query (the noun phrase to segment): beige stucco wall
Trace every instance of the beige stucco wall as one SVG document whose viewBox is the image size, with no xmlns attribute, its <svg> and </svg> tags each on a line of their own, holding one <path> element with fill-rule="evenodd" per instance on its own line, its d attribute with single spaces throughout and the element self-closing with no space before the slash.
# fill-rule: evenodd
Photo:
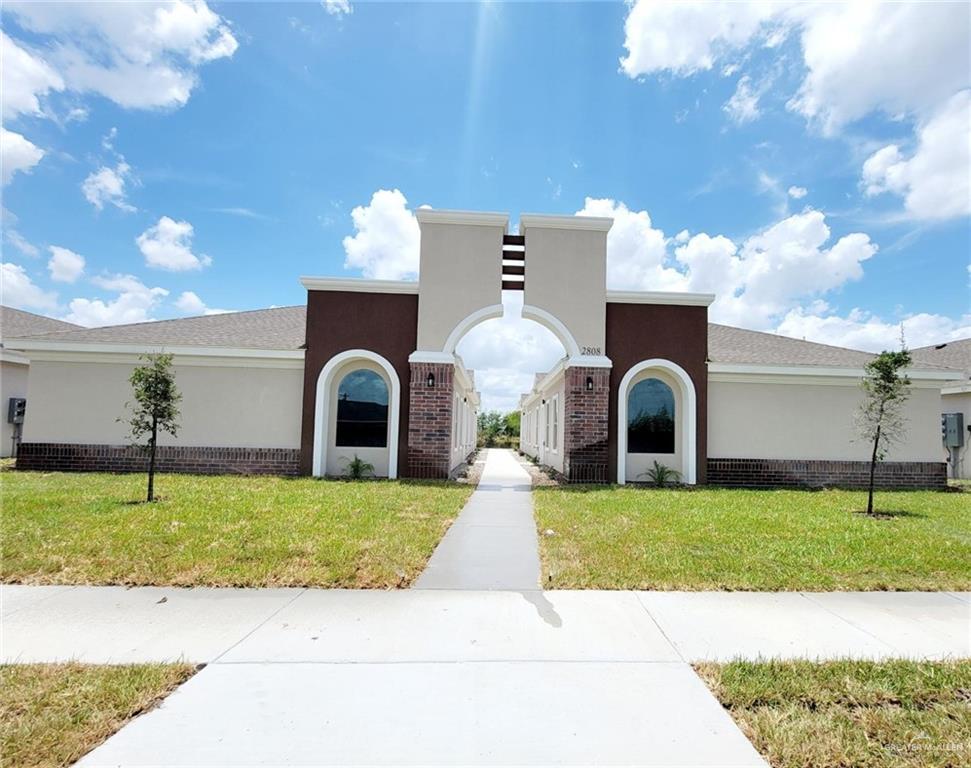
<svg viewBox="0 0 971 768">
<path fill-rule="evenodd" d="M 650 368 L 642 372 L 632 380 L 625 396 L 629 396 L 630 390 L 638 383 L 646 379 L 653 378 L 659 379 L 669 386 L 673 392 L 675 404 L 675 453 L 667 454 L 643 453 L 626 453 L 626 478 L 628 482 L 648 482 L 646 474 L 655 461 L 684 475 L 683 452 L 684 430 L 682 426 L 684 413 L 684 401 L 681 382 L 666 370 Z M 628 409 L 628 419 L 631 414 Z"/>
<path fill-rule="evenodd" d="M 523 228 L 526 239 L 526 279 L 524 295 L 524 316 L 529 316 L 528 307 L 536 307 L 554 316 L 566 327 L 583 354 L 603 355 L 605 347 L 606 289 L 606 231 L 596 231 L 533 226 Z"/>
<path fill-rule="evenodd" d="M 506 226 L 497 226 L 433 223 L 421 222 L 419 309 L 417 336 L 418 349 L 424 351 L 443 351 L 447 339 L 455 327 L 476 310 L 501 304 L 501 263 L 502 241 Z"/>
<path fill-rule="evenodd" d="M 330 399 L 328 433 L 325 474 L 336 477 L 346 475 L 348 464 L 356 456 L 362 460 L 373 465 L 373 476 L 378 477 L 387 477 L 389 470 L 390 442 L 390 433 L 388 434 L 385 447 L 349 447 L 336 445 L 337 420 L 338 402 L 337 398 L 340 385 L 346 375 L 356 370 L 364 369 L 373 371 L 380 375 L 388 389 L 389 399 L 389 430 L 390 428 L 391 384 L 384 369 L 376 363 L 363 359 L 355 359 L 349 361 L 336 370 L 332 378 L 329 395 Z"/>
<path fill-rule="evenodd" d="M 300 447 L 303 377 L 302 366 L 284 369 L 247 367 L 241 362 L 229 367 L 182 365 L 177 355 L 174 362 L 177 383 L 182 396 L 179 438 L 161 436 L 160 445 L 241 447 Z M 32 359 L 30 368 L 28 405 L 23 441 L 102 444 L 123 444 L 127 443 L 128 429 L 116 419 L 125 415 L 125 403 L 131 399 L 131 389 L 128 379 L 136 362 L 69 362 Z"/>
<path fill-rule="evenodd" d="M 13 425 L 7 423 L 7 413 L 9 398 L 16 397 L 27 397 L 28 391 L 28 365 L 3 361 L 0 364 L 0 419 L 2 419 L 2 431 L 0 431 L 0 457 L 8 457 L 12 455 Z"/>
<path fill-rule="evenodd" d="M 561 370 L 557 375 L 543 382 L 536 392 L 526 399 L 521 414 L 520 447 L 523 452 L 535 458 L 542 464 L 551 467 L 559 472 L 563 472 L 563 456 L 565 409 L 565 376 Z"/>
<path fill-rule="evenodd" d="M 954 468 L 953 478 L 971 479 L 971 434 L 967 429 L 971 422 L 971 392 L 949 394 L 941 394 L 940 413 L 952 413 L 959 412 L 964 414 L 964 438 L 965 444 L 963 448 L 958 449 L 957 462 Z M 942 455 L 948 457 L 948 449 L 942 448 Z M 940 435 L 940 420 L 936 424 Z"/>
<path fill-rule="evenodd" d="M 836 384 L 810 383 L 772 383 L 725 381 L 712 374 L 708 386 L 708 457 L 713 458 L 743 458 L 868 460 L 871 447 L 856 437 L 855 417 L 861 398 L 861 391 L 856 381 Z M 941 461 L 940 418 L 940 395 L 938 389 L 915 387 L 905 409 L 908 421 L 906 442 L 891 449 L 886 459 L 900 461 Z"/>
</svg>

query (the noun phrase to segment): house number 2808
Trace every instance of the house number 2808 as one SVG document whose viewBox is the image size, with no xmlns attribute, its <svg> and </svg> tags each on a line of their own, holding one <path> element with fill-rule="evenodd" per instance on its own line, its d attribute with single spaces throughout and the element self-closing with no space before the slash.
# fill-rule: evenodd
<svg viewBox="0 0 971 768">
<path fill-rule="evenodd" d="M 583 346 L 581 349 L 581 354 L 586 355 L 601 355 L 602 353 L 600 347 Z"/>
</svg>

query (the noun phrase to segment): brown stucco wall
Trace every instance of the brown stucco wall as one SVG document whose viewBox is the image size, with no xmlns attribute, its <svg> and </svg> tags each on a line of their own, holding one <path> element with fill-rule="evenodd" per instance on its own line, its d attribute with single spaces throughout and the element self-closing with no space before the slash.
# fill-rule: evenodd
<svg viewBox="0 0 971 768">
<path fill-rule="evenodd" d="M 394 366 L 400 381 L 401 393 L 398 450 L 399 473 L 403 475 L 407 467 L 409 416 L 409 392 L 410 370 L 408 357 L 417 347 L 418 294 L 393 294 L 310 290 L 308 296 L 300 470 L 302 474 L 310 474 L 312 467 L 315 394 L 320 371 L 332 356 L 350 349 L 366 349 L 382 355 Z"/>
<path fill-rule="evenodd" d="M 611 359 L 609 411 L 608 468 L 610 482 L 617 482 L 617 409 L 619 384 L 628 370 L 645 359 L 660 358 L 672 361 L 683 367 L 693 381 L 697 397 L 697 483 L 706 483 L 707 431 L 707 338 L 708 326 L 707 307 L 639 304 L 626 304 L 607 302 L 605 355 Z"/>
</svg>

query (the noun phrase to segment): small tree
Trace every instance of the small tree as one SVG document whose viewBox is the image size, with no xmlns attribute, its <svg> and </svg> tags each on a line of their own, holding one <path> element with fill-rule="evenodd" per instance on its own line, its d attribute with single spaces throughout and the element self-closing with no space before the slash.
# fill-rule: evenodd
<svg viewBox="0 0 971 768">
<path fill-rule="evenodd" d="M 129 380 L 133 388 L 134 401 L 126 403 L 126 409 L 131 411 L 130 417 L 118 420 L 129 425 L 133 443 L 149 454 L 147 501 L 154 502 L 154 480 L 158 434 L 160 430 L 173 436 L 177 435 L 179 414 L 178 405 L 182 398 L 176 386 L 171 354 L 152 354 L 139 357 L 147 364 L 138 366 L 133 371 Z M 142 441 L 147 437 L 147 442 Z"/>
<path fill-rule="evenodd" d="M 517 410 L 506 414 L 504 418 L 505 434 L 509 437 L 519 438 L 520 432 L 521 413 Z"/>
<path fill-rule="evenodd" d="M 865 373 L 861 383 L 864 395 L 857 418 L 858 431 L 862 438 L 872 444 L 868 489 L 867 514 L 873 514 L 873 502 L 875 471 L 877 463 L 885 458 L 889 446 L 900 441 L 905 433 L 906 420 L 903 413 L 903 406 L 910 394 L 910 379 L 901 371 L 911 363 L 911 355 L 905 346 L 899 352 L 883 351 L 865 365 Z"/>
<path fill-rule="evenodd" d="M 498 439 L 504 435 L 506 426 L 504 417 L 499 411 L 484 411 L 479 414 L 478 419 L 478 429 L 480 442 L 486 447 L 494 447 Z"/>
</svg>

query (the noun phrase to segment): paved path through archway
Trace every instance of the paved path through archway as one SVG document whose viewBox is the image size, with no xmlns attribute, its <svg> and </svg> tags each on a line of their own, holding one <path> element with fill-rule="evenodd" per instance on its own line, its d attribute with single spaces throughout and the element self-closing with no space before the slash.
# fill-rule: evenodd
<svg viewBox="0 0 971 768">
<path fill-rule="evenodd" d="M 503 590 L 526 591 L 539 590 L 540 568 L 537 534 L 533 512 L 531 479 L 510 450 L 486 449 L 485 466 L 479 484 L 462 511 L 435 550 L 425 570 L 416 581 L 413 589 Z"/>
</svg>

